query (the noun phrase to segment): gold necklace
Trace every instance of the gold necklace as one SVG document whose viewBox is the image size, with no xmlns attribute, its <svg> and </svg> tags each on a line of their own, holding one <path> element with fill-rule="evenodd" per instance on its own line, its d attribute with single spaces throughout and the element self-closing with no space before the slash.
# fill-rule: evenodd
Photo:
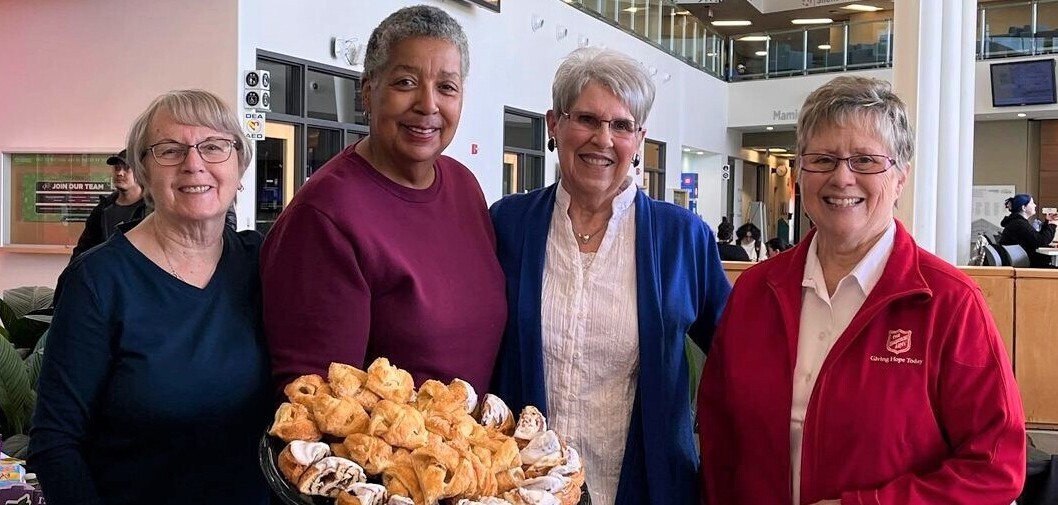
<svg viewBox="0 0 1058 505">
<path fill-rule="evenodd" d="M 585 245 L 596 235 L 605 229 L 607 225 L 603 225 L 602 227 L 594 232 L 587 234 L 582 234 L 578 233 L 574 230 L 572 231 L 581 244 Z"/>
<path fill-rule="evenodd" d="M 161 250 L 169 268 L 169 273 L 176 278 L 182 282 L 186 282 L 178 273 L 173 265 L 169 256 L 166 249 L 162 243 L 161 237 L 159 233 L 157 223 L 153 226 L 155 238 Z"/>
</svg>

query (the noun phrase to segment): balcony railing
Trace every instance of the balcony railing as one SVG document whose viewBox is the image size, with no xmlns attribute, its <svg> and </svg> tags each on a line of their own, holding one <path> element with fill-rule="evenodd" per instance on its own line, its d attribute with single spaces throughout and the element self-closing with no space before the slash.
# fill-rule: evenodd
<svg viewBox="0 0 1058 505">
<path fill-rule="evenodd" d="M 802 29 L 757 33 L 734 36 L 728 39 L 729 60 L 733 67 L 728 76 L 731 81 L 740 80 L 806 75 L 811 73 L 844 71 L 855 69 L 889 67 L 892 63 L 892 20 L 880 20 L 876 21 L 838 23 Z"/>
<path fill-rule="evenodd" d="M 1002 57 L 1038 55 L 1058 52 L 1058 0 L 1035 0 L 998 4 L 983 4 L 978 8 L 977 58 L 982 59 Z"/>
</svg>

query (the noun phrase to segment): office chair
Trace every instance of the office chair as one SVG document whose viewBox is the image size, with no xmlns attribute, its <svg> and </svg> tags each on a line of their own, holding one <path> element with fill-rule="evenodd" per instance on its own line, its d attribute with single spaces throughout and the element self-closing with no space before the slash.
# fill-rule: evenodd
<svg viewBox="0 0 1058 505">
<path fill-rule="evenodd" d="M 1015 267 L 1030 267 L 1030 260 L 1027 252 L 1019 245 L 1014 245 L 1002 245 L 999 249 L 1001 257 L 1003 256 L 1005 251 L 1006 258 L 1003 258 L 1009 262 L 1004 264 Z"/>
</svg>

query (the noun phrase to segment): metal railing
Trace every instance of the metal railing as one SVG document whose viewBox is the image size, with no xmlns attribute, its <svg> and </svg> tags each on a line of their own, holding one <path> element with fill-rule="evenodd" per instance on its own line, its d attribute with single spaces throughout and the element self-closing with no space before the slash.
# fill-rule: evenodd
<svg viewBox="0 0 1058 505">
<path fill-rule="evenodd" d="M 1005 3 L 982 4 L 978 10 L 977 42 L 976 49 L 978 59 L 984 59 L 1058 53 L 1058 0 L 1033 0 Z"/>
<path fill-rule="evenodd" d="M 890 67 L 892 63 L 892 19 L 874 21 L 837 23 L 801 29 L 754 33 L 735 36 L 728 39 L 728 61 L 732 62 L 732 69 L 728 76 L 731 81 L 805 75 L 812 73 L 845 71 L 855 69 Z"/>
</svg>

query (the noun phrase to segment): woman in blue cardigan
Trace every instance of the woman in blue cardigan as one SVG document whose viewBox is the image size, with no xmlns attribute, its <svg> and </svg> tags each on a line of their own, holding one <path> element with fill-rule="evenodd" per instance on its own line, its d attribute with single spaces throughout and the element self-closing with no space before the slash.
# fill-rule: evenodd
<svg viewBox="0 0 1058 505">
<path fill-rule="evenodd" d="M 568 438 L 580 452 L 587 472 L 586 481 L 594 504 L 699 504 L 696 472 L 698 458 L 693 437 L 684 342 L 687 335 L 706 351 L 730 288 L 722 268 L 713 234 L 700 218 L 680 207 L 649 199 L 632 181 L 629 172 L 639 165 L 645 123 L 656 92 L 651 80 L 639 62 L 610 50 L 583 48 L 573 52 L 560 65 L 553 84 L 553 109 L 548 112 L 549 149 L 558 153 L 562 181 L 543 189 L 502 199 L 491 208 L 501 264 L 505 273 L 509 315 L 492 388 L 516 410 L 534 404 L 548 416 L 549 426 Z"/>
</svg>

